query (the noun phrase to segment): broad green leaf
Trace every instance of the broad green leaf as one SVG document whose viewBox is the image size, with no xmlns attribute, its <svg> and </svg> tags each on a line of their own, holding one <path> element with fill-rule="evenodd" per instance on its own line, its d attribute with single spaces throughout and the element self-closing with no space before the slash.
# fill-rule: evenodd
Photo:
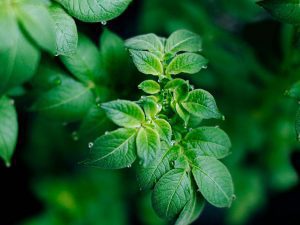
<svg viewBox="0 0 300 225">
<path fill-rule="evenodd" d="M 287 95 L 293 98 L 300 100 L 300 81 L 299 81 L 295 83 L 294 83 L 290 89 L 286 92 Z"/>
<path fill-rule="evenodd" d="M 191 182 L 185 170 L 179 169 L 173 169 L 164 175 L 158 182 L 155 186 L 152 196 L 152 200 L 153 206 L 158 215 L 163 218 L 170 219 L 174 218 L 184 207 L 186 203 L 190 200 L 191 196 Z"/>
<path fill-rule="evenodd" d="M 15 44 L 16 34 L 16 29 L 18 29 L 17 25 L 16 16 L 13 10 L 12 6 L 4 4 L 0 6 L 0 30 L 6 32 L 0 32 L 0 48 L 1 52 L 5 49 L 11 47 Z"/>
<path fill-rule="evenodd" d="M 87 22 L 100 22 L 104 23 L 105 22 L 113 19 L 117 17 L 123 13 L 129 4 L 133 0 L 55 0 L 64 6 L 71 15 L 82 21 Z"/>
<path fill-rule="evenodd" d="M 110 102 L 104 103 L 100 106 L 103 108 L 106 113 L 107 117 L 111 119 L 114 123 L 120 126 L 131 128 L 140 127 L 143 122 L 145 121 L 145 117 L 144 113 L 140 107 L 135 103 L 130 101 L 124 100 L 116 100 Z"/>
<path fill-rule="evenodd" d="M 0 156 L 5 162 L 7 166 L 10 166 L 12 156 L 16 146 L 18 131 L 18 126 L 17 115 L 16 110 L 13 104 L 13 100 L 4 96 L 0 98 Z"/>
<path fill-rule="evenodd" d="M 7 46 L 7 48 L 1 49 L 0 60 L 0 72 L 1 76 L 0 89 L 0 93 L 4 91 L 13 86 L 19 85 L 28 80 L 33 76 L 37 68 L 40 58 L 40 53 L 24 36 L 18 28 L 16 21 L 9 24 L 12 26 L 8 31 L 12 33 L 7 33 L 7 38 L 10 38 L 14 44 L 11 46 Z"/>
<path fill-rule="evenodd" d="M 160 139 L 163 141 L 164 141 L 169 144 L 171 143 L 172 134 L 172 130 L 171 126 L 166 120 L 162 119 L 156 119 L 154 120 L 153 121 L 154 125 L 156 130 L 158 131 Z"/>
<path fill-rule="evenodd" d="M 166 73 L 175 75 L 181 73 L 186 73 L 191 74 L 198 73 L 202 68 L 206 68 L 206 66 L 208 62 L 203 56 L 193 53 L 183 53 L 174 57 L 167 67 L 166 69 Z"/>
<path fill-rule="evenodd" d="M 217 207 L 230 207 L 231 204 L 234 197 L 234 191 L 232 179 L 230 174 L 225 166 L 221 162 L 214 158 L 205 156 L 200 156 L 193 160 L 192 167 L 193 167 L 192 171 L 193 175 L 201 193 L 208 202 Z"/>
<path fill-rule="evenodd" d="M 188 225 L 194 222 L 199 216 L 202 212 L 204 208 L 205 204 L 205 202 L 202 196 L 196 195 L 198 194 L 194 191 L 192 191 L 191 199 L 187 202 L 176 221 L 175 225 Z"/>
<path fill-rule="evenodd" d="M 145 51 L 129 50 L 133 59 L 133 61 L 137 68 L 141 73 L 155 75 L 162 75 L 163 73 L 163 68 L 162 64 L 157 56 L 150 52 Z"/>
<path fill-rule="evenodd" d="M 79 34 L 78 46 L 75 54 L 74 54 L 67 56 L 62 56 L 60 57 L 63 63 L 72 74 L 81 81 L 86 82 L 90 81 L 90 80 L 94 81 L 96 80 L 103 75 L 101 72 L 100 58 L 100 54 L 97 48 L 91 40 L 85 36 L 81 34 L 80 36 Z"/>
<path fill-rule="evenodd" d="M 226 157 L 229 153 L 231 147 L 231 143 L 229 138 L 225 132 L 219 128 L 215 127 L 201 127 L 194 129 L 187 134 L 185 138 L 185 150 L 187 151 L 195 157 L 198 156 L 211 156 L 220 159 Z"/>
<path fill-rule="evenodd" d="M 136 157 L 136 150 L 135 143 L 136 129 L 128 128 L 121 128 L 112 132 L 105 134 L 97 139 L 94 143 L 89 155 L 88 159 L 84 161 L 84 164 L 102 168 L 111 169 L 118 169 L 128 167 L 135 161 Z"/>
<path fill-rule="evenodd" d="M 55 4 L 53 4 L 49 9 L 50 14 L 55 23 L 56 41 L 56 55 L 68 55 L 73 54 L 76 52 L 78 41 L 78 37 L 77 28 L 74 19 L 70 16 L 59 6 Z"/>
<path fill-rule="evenodd" d="M 146 80 L 144 81 L 138 85 L 138 88 L 144 91 L 145 93 L 150 94 L 155 94 L 160 92 L 160 87 L 159 83 L 155 82 L 157 81 L 150 80 Z"/>
<path fill-rule="evenodd" d="M 257 2 L 260 6 L 264 7 L 269 13 L 277 19 L 285 23 L 289 23 L 298 25 L 299 23 L 300 25 L 300 8 L 299 1 L 297 0 L 265 0 Z"/>
<path fill-rule="evenodd" d="M 127 48 L 131 49 L 140 50 L 147 50 L 154 53 L 159 52 L 163 53 L 164 49 L 164 47 L 158 36 L 152 33 L 148 34 L 142 35 L 139 35 L 134 37 L 126 40 L 125 44 Z"/>
<path fill-rule="evenodd" d="M 137 154 L 143 164 L 143 165 L 148 166 L 155 158 L 156 154 L 160 151 L 161 147 L 161 145 L 158 132 L 153 129 L 149 127 L 141 127 L 138 132 L 136 139 Z"/>
<path fill-rule="evenodd" d="M 190 113 L 196 116 L 200 117 L 204 119 L 209 119 L 214 118 L 218 119 L 222 118 L 222 116 L 218 109 L 215 101 L 213 97 L 210 93 L 206 91 L 201 89 L 197 89 L 190 92 L 187 99 L 183 102 L 182 101 L 182 106 Z"/>
<path fill-rule="evenodd" d="M 101 60 L 106 72 L 111 75 L 118 76 L 121 74 L 119 73 L 125 73 L 124 70 L 128 66 L 129 58 L 127 51 L 125 50 L 124 41 L 118 36 L 114 33 L 108 30 L 109 29 L 104 29 L 104 30 L 100 38 L 100 46 Z"/>
<path fill-rule="evenodd" d="M 177 158 L 178 152 L 179 151 L 178 146 L 170 147 L 167 145 L 162 143 L 162 146 L 155 156 L 155 159 L 146 166 L 139 166 L 138 169 L 137 173 L 138 179 L 140 186 L 140 188 L 144 190 L 151 189 L 158 180 L 166 173 L 170 170 L 171 170 L 171 163 Z"/>
<path fill-rule="evenodd" d="M 192 52 L 197 52 L 202 50 L 202 41 L 200 36 L 194 33 L 187 30 L 178 30 L 173 33 L 169 37 L 166 42 L 165 52 L 174 54 L 181 51 Z"/>
<path fill-rule="evenodd" d="M 33 105 L 33 109 L 42 113 L 46 116 L 54 119 L 59 120 L 66 122 L 78 120 L 83 118 L 90 108 L 94 104 L 94 99 L 90 87 L 83 86 L 82 84 L 71 79 L 63 81 L 59 86 L 54 88 L 40 96 L 36 103 Z"/>
<path fill-rule="evenodd" d="M 48 51 L 54 55 L 56 48 L 56 42 L 55 25 L 53 21 L 49 12 L 44 4 L 40 4 L 28 2 L 25 1 L 17 5 L 17 13 L 19 20 L 21 24 L 25 30 L 36 43 L 42 48 Z"/>
</svg>

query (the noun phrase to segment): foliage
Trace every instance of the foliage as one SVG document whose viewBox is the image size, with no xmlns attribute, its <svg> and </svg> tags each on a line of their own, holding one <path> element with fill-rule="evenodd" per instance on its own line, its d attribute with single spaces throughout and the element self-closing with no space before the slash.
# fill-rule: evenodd
<svg viewBox="0 0 300 225">
<path fill-rule="evenodd" d="M 194 74 L 206 67 L 207 60 L 197 53 L 201 50 L 202 41 L 199 35 L 186 30 L 179 30 L 172 33 L 167 39 L 151 34 L 142 35 L 128 39 L 126 44 L 137 68 L 142 73 L 156 76 L 159 81 L 145 80 L 138 86 L 147 93 L 153 93 L 152 95 L 142 96 L 138 101 L 116 100 L 101 104 L 101 108 L 105 111 L 107 117 L 117 125 L 123 127 L 105 134 L 96 139 L 92 146 L 88 159 L 83 164 L 108 169 L 116 169 L 130 167 L 138 159 L 137 173 L 139 178 L 141 189 L 153 189 L 152 198 L 152 203 L 155 210 L 160 217 L 171 220 L 177 219 L 177 224 L 190 224 L 200 213 L 204 203 L 203 199 L 197 192 L 197 188 L 208 202 L 217 207 L 229 207 L 233 199 L 233 185 L 231 176 L 224 165 L 218 160 L 228 155 L 231 144 L 227 134 L 218 127 L 212 127 L 200 126 L 202 120 L 223 118 L 212 95 L 205 90 L 192 88 L 188 81 L 171 77 L 180 73 Z"/>
</svg>

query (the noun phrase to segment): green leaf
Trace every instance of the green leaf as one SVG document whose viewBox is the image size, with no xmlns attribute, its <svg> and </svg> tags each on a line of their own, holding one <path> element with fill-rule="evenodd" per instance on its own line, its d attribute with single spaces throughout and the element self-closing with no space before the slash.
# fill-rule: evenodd
<svg viewBox="0 0 300 225">
<path fill-rule="evenodd" d="M 137 154 L 141 160 L 142 164 L 146 166 L 150 164 L 155 158 L 156 154 L 160 151 L 161 147 L 161 145 L 159 137 L 158 132 L 153 129 L 149 127 L 141 127 L 138 132 L 136 140 L 137 150 Z"/>
<path fill-rule="evenodd" d="M 155 186 L 152 197 L 153 206 L 158 215 L 163 218 L 170 219 L 174 218 L 184 207 L 186 203 L 190 200 L 191 196 L 191 183 L 185 170 L 179 169 L 173 169 L 164 175 L 158 182 Z"/>
<path fill-rule="evenodd" d="M 187 134 L 185 138 L 185 149 L 191 154 L 195 157 L 200 156 L 210 156 L 219 159 L 226 157 L 229 153 L 229 149 L 231 148 L 231 143 L 229 138 L 225 132 L 219 128 L 215 127 L 198 127 L 200 128 L 194 129 Z"/>
<path fill-rule="evenodd" d="M 154 120 L 153 121 L 154 125 L 156 130 L 158 131 L 160 139 L 163 141 L 164 141 L 169 144 L 171 144 L 172 133 L 172 129 L 171 126 L 166 120 L 162 119 L 156 119 Z"/>
<path fill-rule="evenodd" d="M 186 73 L 191 74 L 198 73 L 202 68 L 206 68 L 206 66 L 208 62 L 203 56 L 193 53 L 183 53 L 174 57 L 167 67 L 166 69 L 166 73 L 175 75 L 181 73 Z"/>
<path fill-rule="evenodd" d="M 173 91 L 174 95 L 174 99 L 178 102 L 185 100 L 188 95 L 189 90 L 189 86 L 188 82 L 182 79 L 178 79 L 178 78 L 170 81 L 165 85 L 164 89 L 168 89 Z"/>
<path fill-rule="evenodd" d="M 78 41 L 78 37 L 77 28 L 75 22 L 72 17 L 67 14 L 61 7 L 56 4 L 53 4 L 49 9 L 50 14 L 55 24 L 56 38 L 56 55 L 70 55 L 75 53 L 77 48 Z"/>
<path fill-rule="evenodd" d="M 124 71 L 128 65 L 129 59 L 127 51 L 125 50 L 124 41 L 118 36 L 112 32 L 107 29 L 104 29 L 100 39 L 100 47 L 101 59 L 106 72 L 111 75 L 119 76 L 120 73 L 125 73 Z"/>
<path fill-rule="evenodd" d="M 179 147 L 178 146 L 170 147 L 162 142 L 162 146 L 155 156 L 155 159 L 146 166 L 139 166 L 137 175 L 140 186 L 140 188 L 144 190 L 151 189 L 158 180 L 166 173 L 172 168 L 171 165 L 172 161 L 174 161 L 177 157 L 179 151 Z"/>
<path fill-rule="evenodd" d="M 194 33 L 187 30 L 178 30 L 173 33 L 169 37 L 166 42 L 165 52 L 174 54 L 181 51 L 192 52 L 197 52 L 202 50 L 202 41 L 200 36 Z"/>
<path fill-rule="evenodd" d="M 60 85 L 43 94 L 32 107 L 33 109 L 42 113 L 46 116 L 57 120 L 61 120 L 65 122 L 74 121 L 78 120 L 83 118 L 93 104 L 95 104 L 93 96 L 91 92 L 91 88 L 83 86 L 82 84 L 71 79 L 63 81 Z"/>
<path fill-rule="evenodd" d="M 21 24 L 25 30 L 36 43 L 42 48 L 48 51 L 54 55 L 56 48 L 56 42 L 55 25 L 53 21 L 49 12 L 44 4 L 39 4 L 31 2 L 25 2 L 17 5 L 17 15 L 19 19 Z"/>
<path fill-rule="evenodd" d="M 134 37 L 126 40 L 125 45 L 126 47 L 130 49 L 141 50 L 148 50 L 148 51 L 156 53 L 157 52 L 163 53 L 164 49 L 164 47 L 158 36 L 152 33 L 149 34 L 141 35 L 139 35 Z"/>
<path fill-rule="evenodd" d="M 152 53 L 145 51 L 129 50 L 133 59 L 133 61 L 137 68 L 141 73 L 155 75 L 162 75 L 163 73 L 163 68 L 162 64 L 157 56 Z"/>
<path fill-rule="evenodd" d="M 19 85 L 28 80 L 33 76 L 37 68 L 40 58 L 40 52 L 26 39 L 18 28 L 16 21 L 12 22 L 11 20 L 9 32 L 5 35 L 14 43 L 12 46 L 7 46 L 6 48 L 0 49 L 1 52 L 0 57 L 0 72 L 1 76 L 0 89 L 0 93 L 6 90 L 11 87 Z"/>
<path fill-rule="evenodd" d="M 200 117 L 204 119 L 209 119 L 214 118 L 218 119 L 222 118 L 222 116 L 219 111 L 213 97 L 210 93 L 206 91 L 201 89 L 197 89 L 190 92 L 187 99 L 183 102 L 182 101 L 182 106 L 190 113 L 196 116 Z"/>
<path fill-rule="evenodd" d="M 144 97 L 144 99 L 143 97 L 141 101 L 142 103 L 142 104 L 146 117 L 148 120 L 152 120 L 159 112 L 160 111 L 160 107 L 158 103 L 156 103 L 153 99 L 148 97 Z"/>
<path fill-rule="evenodd" d="M 18 131 L 18 126 L 17 115 L 16 110 L 13 104 L 13 100 L 4 96 L 0 98 L 0 156 L 5 162 L 7 166 L 10 166 L 12 156 L 16 146 Z"/>
<path fill-rule="evenodd" d="M 184 121 L 185 125 L 186 127 L 189 121 L 190 117 L 190 116 L 189 112 L 183 108 L 181 104 L 177 103 L 176 102 L 175 107 L 176 111 L 180 118 Z"/>
<path fill-rule="evenodd" d="M 133 0 L 55 0 L 64 6 L 71 15 L 82 21 L 87 22 L 105 22 L 113 19 L 117 17 L 123 13 L 129 4 Z"/>
<path fill-rule="evenodd" d="M 296 0 L 266 0 L 257 2 L 260 6 L 264 7 L 269 13 L 277 19 L 285 23 L 289 23 L 298 25 L 299 23 L 300 25 L 300 6 L 298 1 Z"/>
<path fill-rule="evenodd" d="M 97 167 L 109 169 L 118 169 L 128 167 L 135 161 L 136 157 L 136 150 L 135 143 L 136 129 L 128 128 L 121 128 L 112 132 L 105 134 L 97 139 L 94 143 L 89 155 L 88 159 L 84 161 L 84 164 Z"/>
<path fill-rule="evenodd" d="M 193 160 L 192 167 L 193 167 L 192 171 L 193 175 L 201 193 L 208 202 L 217 207 L 230 207 L 231 204 L 234 197 L 234 191 L 232 179 L 230 174 L 225 166 L 221 162 L 214 158 L 205 156 L 200 156 Z"/>
<path fill-rule="evenodd" d="M 145 121 L 145 117 L 144 113 L 140 107 L 135 103 L 130 101 L 124 100 L 117 100 L 105 103 L 104 103 L 100 106 L 105 110 L 107 117 L 111 119 L 113 122 L 119 126 L 130 128 L 140 127 L 143 122 Z"/>
<path fill-rule="evenodd" d="M 286 92 L 287 95 L 298 100 L 300 100 L 300 81 L 299 81 L 295 83 L 294 83 L 290 89 Z"/>
<path fill-rule="evenodd" d="M 197 195 L 197 194 L 194 190 L 192 193 L 191 199 L 187 202 L 185 206 L 181 212 L 177 220 L 176 221 L 175 225 L 187 225 L 193 223 L 199 216 L 202 212 L 204 208 L 205 204 L 205 202 L 202 196 Z"/>
<path fill-rule="evenodd" d="M 150 80 L 146 80 L 144 81 L 138 85 L 138 88 L 144 91 L 145 93 L 150 94 L 155 94 L 160 92 L 160 86 L 156 81 Z"/>
<path fill-rule="evenodd" d="M 0 30 L 6 32 L 0 32 L 0 41 L 1 39 L 0 45 L 0 49 L 2 50 L 11 47 L 15 44 L 16 34 L 16 29 L 18 29 L 15 14 L 11 5 L 2 4 L 0 8 Z"/>
<path fill-rule="evenodd" d="M 100 54 L 97 48 L 91 40 L 85 36 L 81 34 L 79 35 L 78 46 L 76 52 L 77 53 L 67 56 L 60 56 L 61 59 L 63 63 L 72 74 L 81 81 L 83 82 L 94 81 L 98 79 L 102 74 L 101 75 Z"/>
</svg>

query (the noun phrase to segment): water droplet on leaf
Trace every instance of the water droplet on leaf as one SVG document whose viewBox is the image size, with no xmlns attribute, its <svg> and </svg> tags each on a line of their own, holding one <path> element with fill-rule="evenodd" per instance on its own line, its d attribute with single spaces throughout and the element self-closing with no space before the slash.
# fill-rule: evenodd
<svg viewBox="0 0 300 225">
<path fill-rule="evenodd" d="M 93 142 L 90 142 L 88 145 L 89 148 L 92 148 L 94 144 Z"/>
<path fill-rule="evenodd" d="M 72 137 L 74 141 L 78 141 L 79 139 L 78 133 L 75 131 L 73 132 L 72 133 Z"/>
<path fill-rule="evenodd" d="M 101 21 L 101 24 L 105 26 L 107 23 L 107 21 Z"/>
</svg>

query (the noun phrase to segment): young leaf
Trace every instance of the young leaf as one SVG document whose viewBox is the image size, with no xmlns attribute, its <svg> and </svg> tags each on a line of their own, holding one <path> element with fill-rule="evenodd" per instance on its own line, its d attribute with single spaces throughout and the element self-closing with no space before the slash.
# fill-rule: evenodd
<svg viewBox="0 0 300 225">
<path fill-rule="evenodd" d="M 172 60 L 169 64 L 166 69 L 166 73 L 175 75 L 181 73 L 186 73 L 191 74 L 198 73 L 201 69 L 206 67 L 208 61 L 203 56 L 193 53 L 183 53 L 176 56 Z"/>
<path fill-rule="evenodd" d="M 56 39 L 56 55 L 70 55 L 75 53 L 77 48 L 78 41 L 78 37 L 77 28 L 74 19 L 65 12 L 59 5 L 55 4 L 53 4 L 49 9 L 50 14 L 55 23 Z"/>
<path fill-rule="evenodd" d="M 148 80 L 144 81 L 138 85 L 138 88 L 144 91 L 145 93 L 150 94 L 155 94 L 160 92 L 160 85 L 155 81 L 151 80 Z"/>
<path fill-rule="evenodd" d="M 163 68 L 162 64 L 157 56 L 152 53 L 145 51 L 130 50 L 131 55 L 133 59 L 133 61 L 137 68 L 141 73 L 155 75 L 162 75 L 163 73 Z"/>
<path fill-rule="evenodd" d="M 193 154 L 194 157 L 199 156 L 211 156 L 220 159 L 225 157 L 229 154 L 229 150 L 231 147 L 231 143 L 229 138 L 225 132 L 219 128 L 215 127 L 198 127 L 200 128 L 194 129 L 187 134 L 185 138 L 185 149 L 190 153 L 188 154 Z"/>
<path fill-rule="evenodd" d="M 18 126 L 17 115 L 16 110 L 13 104 L 13 100 L 10 99 L 4 96 L 0 98 L 0 156 L 5 162 L 7 166 L 10 166 L 11 158 L 13 154 L 16 144 L 17 140 Z"/>
<path fill-rule="evenodd" d="M 160 139 L 163 141 L 164 141 L 169 144 L 171 143 L 172 131 L 171 125 L 165 120 L 163 119 L 156 119 L 154 120 L 153 120 L 155 128 L 158 131 Z"/>
<path fill-rule="evenodd" d="M 34 74 L 37 68 L 40 58 L 40 53 L 24 36 L 18 28 L 16 23 L 13 23 L 10 31 L 13 33 L 7 33 L 8 37 L 12 40 L 14 44 L 10 47 L 4 48 L 6 49 L 1 49 L 0 60 L 0 72 L 1 76 L 0 89 L 0 93 L 4 92 L 4 91 L 13 86 L 18 85 L 30 79 Z"/>
<path fill-rule="evenodd" d="M 162 142 L 162 146 L 155 156 L 155 159 L 146 166 L 139 166 L 137 174 L 140 186 L 141 189 L 146 190 L 152 188 L 157 181 L 166 173 L 170 170 L 171 170 L 171 162 L 175 160 L 177 158 L 178 152 L 179 151 L 178 146 L 170 147 Z"/>
<path fill-rule="evenodd" d="M 100 106 L 103 108 L 106 113 L 107 117 L 111 119 L 114 123 L 120 126 L 131 128 L 140 127 L 143 122 L 145 121 L 145 117 L 144 113 L 140 107 L 135 103 L 130 101 L 124 100 L 116 100 L 110 102 L 104 103 Z"/>
<path fill-rule="evenodd" d="M 151 34 L 140 35 L 126 40 L 125 45 L 126 47 L 130 49 L 141 50 L 147 50 L 151 52 L 159 52 L 163 53 L 164 49 L 164 47 L 158 36 L 152 33 L 149 33 Z"/>
<path fill-rule="evenodd" d="M 218 119 L 222 117 L 218 109 L 214 99 L 212 95 L 208 92 L 204 90 L 200 89 L 197 89 L 190 92 L 187 99 L 183 102 L 182 101 L 182 106 L 190 113 L 196 116 L 200 117 L 204 119 L 209 119 L 214 118 Z"/>
<path fill-rule="evenodd" d="M 94 99 L 90 87 L 86 87 L 82 85 L 82 84 L 71 79 L 68 79 L 60 85 L 52 89 L 41 96 L 33 106 L 33 109 L 40 112 L 49 117 L 57 120 L 61 120 L 65 122 L 74 121 L 78 120 L 83 118 L 83 117 L 94 103 Z"/>
<path fill-rule="evenodd" d="M 129 4 L 133 0 L 77 0 L 55 0 L 64 6 L 71 15 L 82 21 L 87 22 L 105 22 L 113 19 L 117 17 L 123 13 Z"/>
<path fill-rule="evenodd" d="M 97 48 L 94 44 L 90 39 L 83 35 L 79 35 L 78 46 L 75 54 L 74 54 L 67 56 L 62 56 L 60 57 L 62 61 L 69 71 L 77 78 L 81 81 L 83 82 L 94 81 L 98 79 L 102 74 L 101 75 L 100 54 Z"/>
<path fill-rule="evenodd" d="M 157 114 L 158 112 L 159 114 L 160 109 L 158 104 L 152 99 L 148 97 L 146 97 L 142 99 L 142 103 L 145 114 L 147 119 L 152 120 Z"/>
<path fill-rule="evenodd" d="M 161 145 L 159 137 L 158 132 L 153 129 L 149 127 L 141 127 L 138 132 L 136 140 L 137 150 L 137 154 L 141 160 L 143 164 L 143 165 L 148 166 L 155 158 L 156 154 L 160 151 Z"/>
<path fill-rule="evenodd" d="M 287 23 L 299 25 L 300 23 L 300 6 L 298 1 L 292 0 L 262 0 L 264 1 L 259 1 L 258 4 L 266 9 L 273 16 L 277 19 L 285 23 Z"/>
<path fill-rule="evenodd" d="M 176 102 L 175 107 L 176 111 L 178 115 L 184 122 L 184 123 L 186 127 L 189 121 L 190 117 L 190 116 L 189 112 L 183 108 L 181 104 L 177 103 Z"/>
<path fill-rule="evenodd" d="M 13 46 L 15 42 L 16 36 L 16 29 L 18 29 L 16 18 L 13 9 L 10 5 L 2 4 L 0 8 L 0 30 L 6 32 L 0 32 L 0 48 L 2 52 L 4 48 L 5 49 L 6 49 Z"/>
<path fill-rule="evenodd" d="M 181 212 L 177 220 L 176 221 L 175 225 L 188 225 L 194 222 L 199 216 L 203 210 L 205 205 L 205 202 L 202 196 L 196 195 L 198 194 L 194 191 L 192 191 L 191 199 L 189 200 Z"/>
<path fill-rule="evenodd" d="M 152 200 L 153 206 L 158 215 L 163 218 L 170 219 L 174 218 L 183 208 L 188 201 L 190 200 L 191 196 L 191 183 L 189 179 L 185 170 L 181 169 L 173 169 L 164 175 L 158 182 L 155 186 L 152 196 Z"/>
<path fill-rule="evenodd" d="M 56 48 L 56 44 L 55 25 L 47 9 L 43 4 L 29 3 L 25 1 L 24 3 L 18 4 L 17 11 L 17 15 L 19 19 L 21 24 L 30 36 L 39 46 L 53 54 L 55 53 Z"/>
<path fill-rule="evenodd" d="M 192 171 L 193 175 L 201 193 L 208 202 L 217 207 L 230 207 L 234 195 L 234 191 L 232 179 L 230 174 L 225 166 L 221 162 L 214 158 L 205 156 L 200 156 L 193 160 L 192 167 L 193 167 Z"/>
<path fill-rule="evenodd" d="M 180 30 L 173 32 L 167 40 L 166 43 L 165 52 L 174 54 L 181 51 L 192 52 L 197 52 L 202 50 L 202 41 L 200 36 L 194 33 L 187 30 Z"/>
<path fill-rule="evenodd" d="M 135 161 L 136 157 L 136 150 L 135 143 L 136 129 L 128 128 L 121 128 L 112 132 L 105 134 L 97 139 L 94 143 L 89 155 L 88 159 L 84 161 L 84 164 L 97 167 L 108 169 L 118 169 L 128 167 Z"/>
</svg>

